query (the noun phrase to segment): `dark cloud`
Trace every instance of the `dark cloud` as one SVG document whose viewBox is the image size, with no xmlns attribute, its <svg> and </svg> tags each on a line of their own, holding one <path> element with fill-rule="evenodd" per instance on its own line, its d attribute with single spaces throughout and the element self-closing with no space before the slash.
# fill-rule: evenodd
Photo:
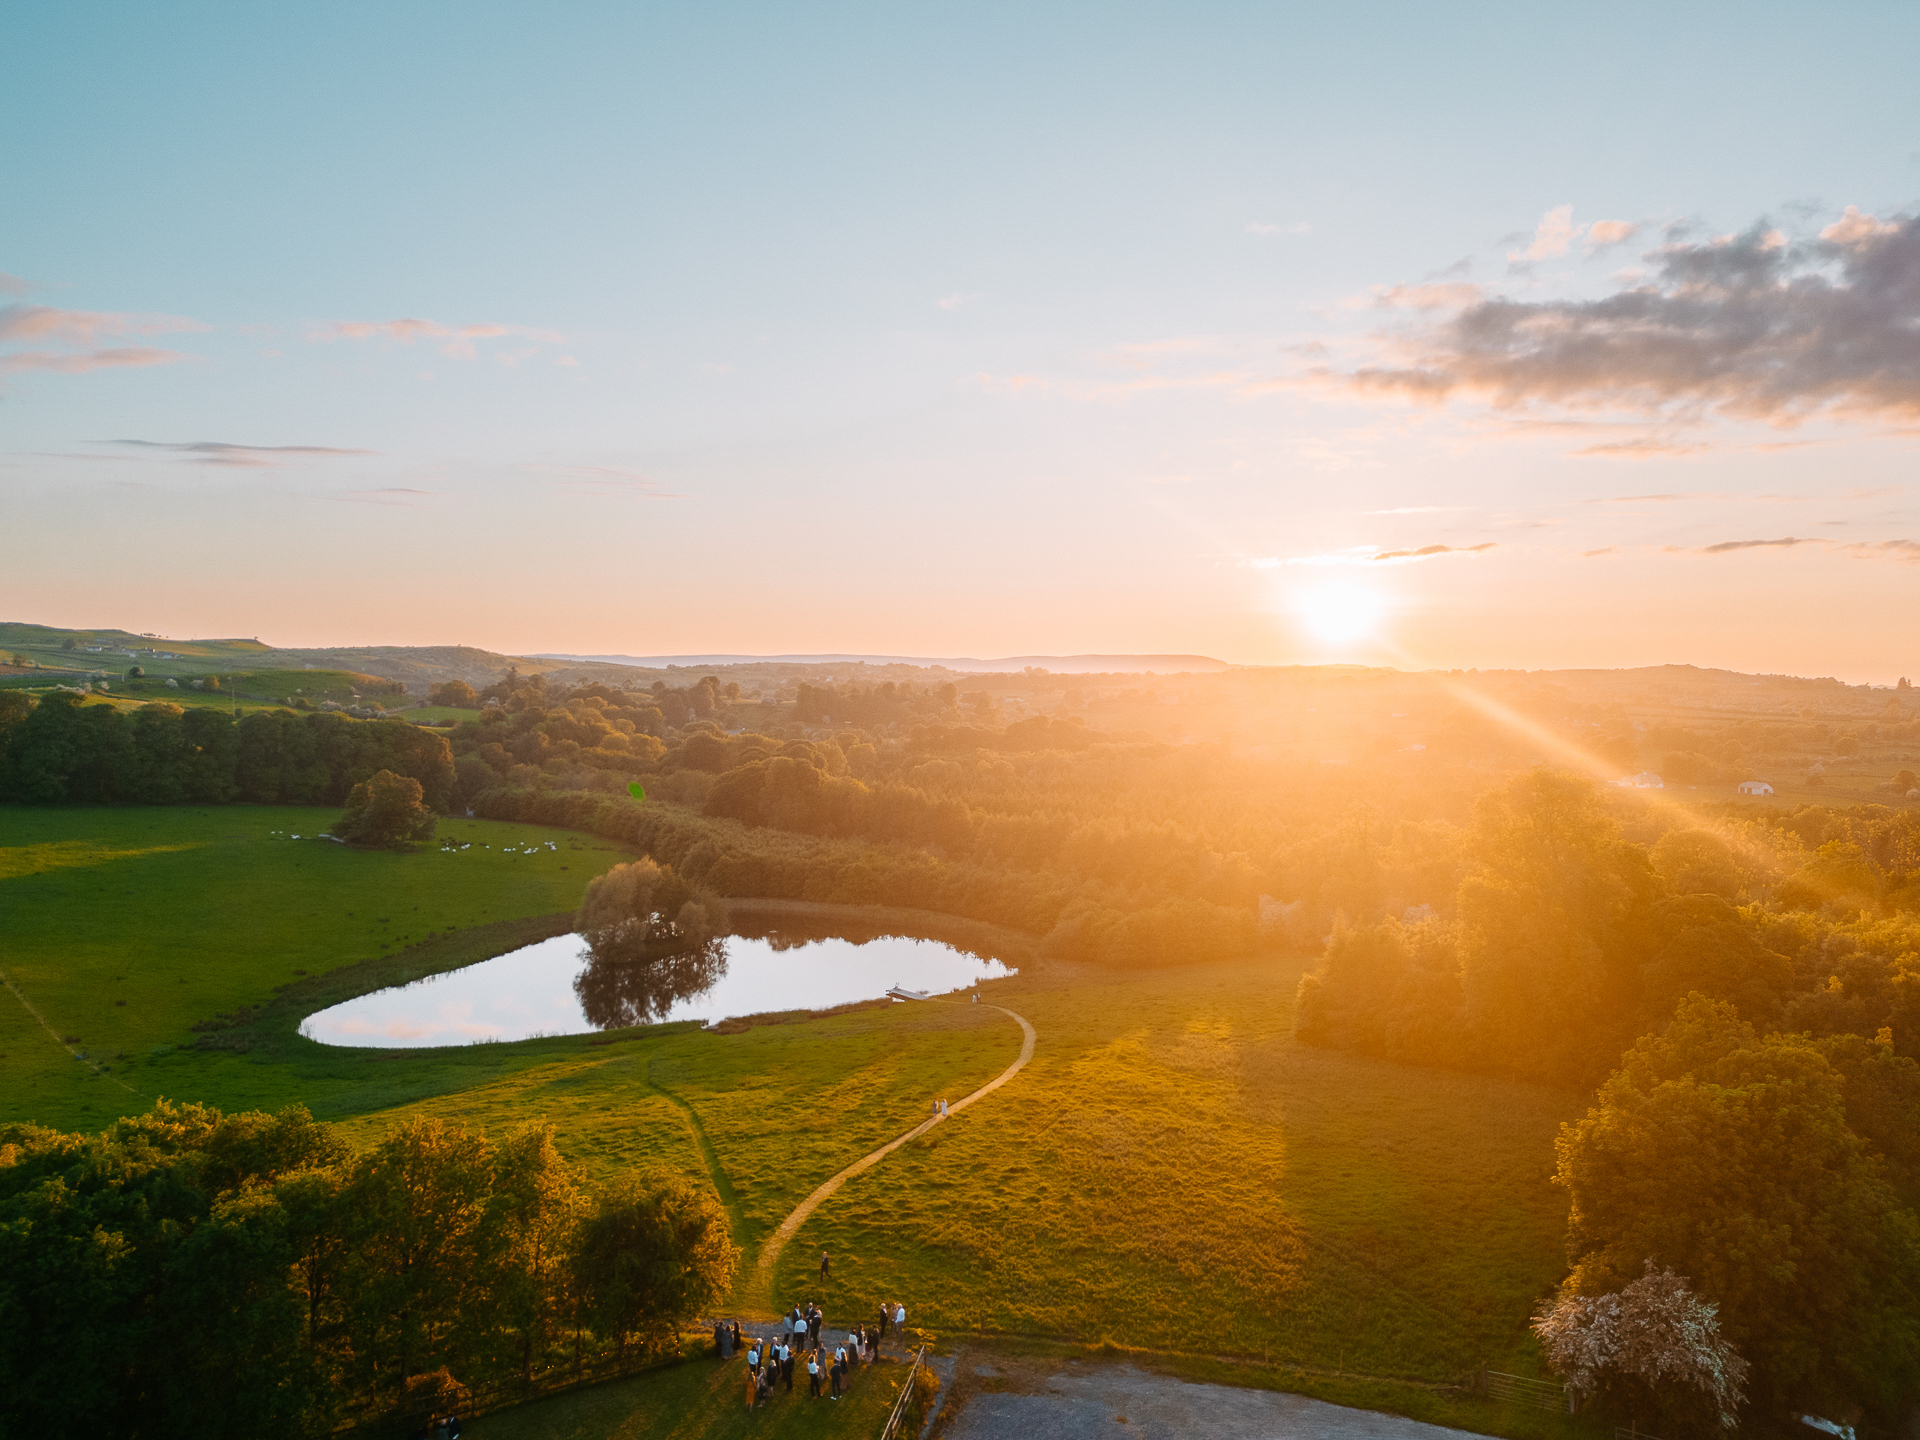
<svg viewBox="0 0 1920 1440">
<path fill-rule="evenodd" d="M 119 439 L 114 444 L 173 452 L 196 463 L 241 468 L 264 468 L 292 460 L 365 456 L 378 453 L 370 450 L 314 446 L 256 446 L 217 442 L 158 442 L 136 439 Z"/>
<path fill-rule="evenodd" d="M 1740 235 L 1694 242 L 1670 230 L 1667 244 L 1649 253 L 1650 279 L 1599 300 L 1529 302 L 1485 296 L 1398 338 L 1406 362 L 1319 377 L 1366 392 L 1437 401 L 1470 394 L 1503 406 L 1543 403 L 1586 409 L 1615 408 L 1648 413 L 1717 413 L 1789 423 L 1818 413 L 1887 419 L 1920 417 L 1920 218 L 1903 216 L 1884 222 L 1852 209 L 1812 240 L 1794 241 L 1760 223 Z"/>
</svg>

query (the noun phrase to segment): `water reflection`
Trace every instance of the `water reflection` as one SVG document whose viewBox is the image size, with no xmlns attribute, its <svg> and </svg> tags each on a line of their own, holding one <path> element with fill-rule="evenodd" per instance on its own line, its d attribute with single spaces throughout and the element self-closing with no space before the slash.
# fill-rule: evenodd
<svg viewBox="0 0 1920 1440">
<path fill-rule="evenodd" d="M 301 1033 L 329 1045 L 396 1047 L 439 1046 L 577 1033 L 670 1021 L 704 1021 L 781 1011 L 814 1010 L 879 998 L 895 985 L 939 995 L 1014 972 L 993 956 L 880 929 L 766 914 L 734 914 L 731 934 L 663 950 L 672 937 L 606 932 L 556 937 L 466 968 L 360 997 L 307 1017 Z"/>
<path fill-rule="evenodd" d="M 726 940 L 713 939 L 677 953 L 651 954 L 645 944 L 604 939 L 590 942 L 584 952 L 589 964 L 571 982 L 585 1019 L 596 1028 L 609 1029 L 663 1022 L 676 1005 L 708 992 L 727 972 Z"/>
</svg>

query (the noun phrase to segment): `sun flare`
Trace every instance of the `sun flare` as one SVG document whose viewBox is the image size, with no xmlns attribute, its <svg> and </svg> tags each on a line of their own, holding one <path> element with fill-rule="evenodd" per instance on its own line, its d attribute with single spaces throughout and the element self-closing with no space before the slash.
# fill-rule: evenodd
<svg viewBox="0 0 1920 1440">
<path fill-rule="evenodd" d="M 1387 597 L 1370 587 L 1349 581 L 1332 581 L 1297 592 L 1292 599 L 1292 609 L 1306 633 L 1320 645 L 1330 648 L 1347 647 L 1376 638 L 1387 610 Z"/>
</svg>

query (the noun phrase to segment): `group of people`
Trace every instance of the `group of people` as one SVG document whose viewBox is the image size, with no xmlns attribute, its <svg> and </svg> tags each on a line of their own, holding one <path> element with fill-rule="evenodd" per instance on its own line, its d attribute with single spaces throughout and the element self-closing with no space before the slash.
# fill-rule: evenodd
<svg viewBox="0 0 1920 1440">
<path fill-rule="evenodd" d="M 813 1302 L 792 1309 L 780 1318 L 773 1334 L 764 1338 L 743 1334 L 738 1321 L 715 1323 L 714 1334 L 717 1352 L 723 1360 L 745 1347 L 747 1408 L 751 1410 L 770 1402 L 776 1385 L 793 1392 L 796 1368 L 804 1366 L 809 1386 L 809 1398 L 820 1398 L 824 1391 L 833 1402 L 845 1395 L 854 1368 L 879 1361 L 881 1341 L 889 1327 L 904 1327 L 906 1308 L 896 1302 L 882 1303 L 876 1326 L 859 1325 L 834 1346 L 830 1358 L 822 1341 L 824 1314 Z"/>
</svg>

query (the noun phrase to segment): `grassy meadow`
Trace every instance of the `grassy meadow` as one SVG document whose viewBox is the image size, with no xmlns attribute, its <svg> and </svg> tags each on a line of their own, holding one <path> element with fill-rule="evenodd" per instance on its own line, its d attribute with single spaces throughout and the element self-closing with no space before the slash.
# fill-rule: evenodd
<svg viewBox="0 0 1920 1440">
<path fill-rule="evenodd" d="M 588 879 L 625 856 L 602 840 L 533 826 L 443 821 L 440 842 L 405 853 L 359 853 L 317 838 L 332 810 L 241 807 L 0 811 L 0 967 L 19 996 L 0 995 L 0 1118 L 91 1130 L 162 1095 L 240 1110 L 301 1102 L 363 1144 L 409 1113 L 434 1114 L 497 1133 L 534 1118 L 554 1124 L 562 1151 L 591 1174 L 658 1162 L 710 1180 L 728 1209 L 745 1256 L 733 1304 L 747 1310 L 815 1298 L 836 1322 L 868 1319 L 883 1296 L 906 1302 L 912 1328 L 1024 1348 L 1113 1344 L 1203 1377 L 1279 1386 L 1508 1434 L 1556 1433 L 1551 1418 L 1498 1417 L 1482 1403 L 1436 1393 L 1476 1366 L 1531 1367 L 1527 1314 L 1563 1272 L 1564 1196 L 1549 1184 L 1555 1126 L 1583 1108 L 1581 1095 L 1304 1049 L 1291 1040 L 1291 1001 L 1303 960 L 1260 957 L 1150 973 L 1033 963 L 982 992 L 1036 1025 L 1036 1056 L 1013 1083 L 850 1182 L 809 1219 L 783 1253 L 769 1294 L 753 1266 L 762 1238 L 823 1179 L 923 1118 L 931 1098 L 957 1099 L 1003 1070 L 1019 1050 L 1020 1030 L 996 1010 L 959 1003 L 902 1004 L 712 1032 L 688 1024 L 433 1051 L 332 1050 L 297 1035 L 300 1018 L 350 995 L 471 962 L 564 929 Z M 529 1407 L 489 1425 L 509 1435 L 726 1435 L 749 1421 L 726 1383 L 710 1422 L 688 1410 L 705 1370 L 682 1367 Z M 832 1280 L 817 1280 L 820 1249 L 834 1255 Z"/>
</svg>

